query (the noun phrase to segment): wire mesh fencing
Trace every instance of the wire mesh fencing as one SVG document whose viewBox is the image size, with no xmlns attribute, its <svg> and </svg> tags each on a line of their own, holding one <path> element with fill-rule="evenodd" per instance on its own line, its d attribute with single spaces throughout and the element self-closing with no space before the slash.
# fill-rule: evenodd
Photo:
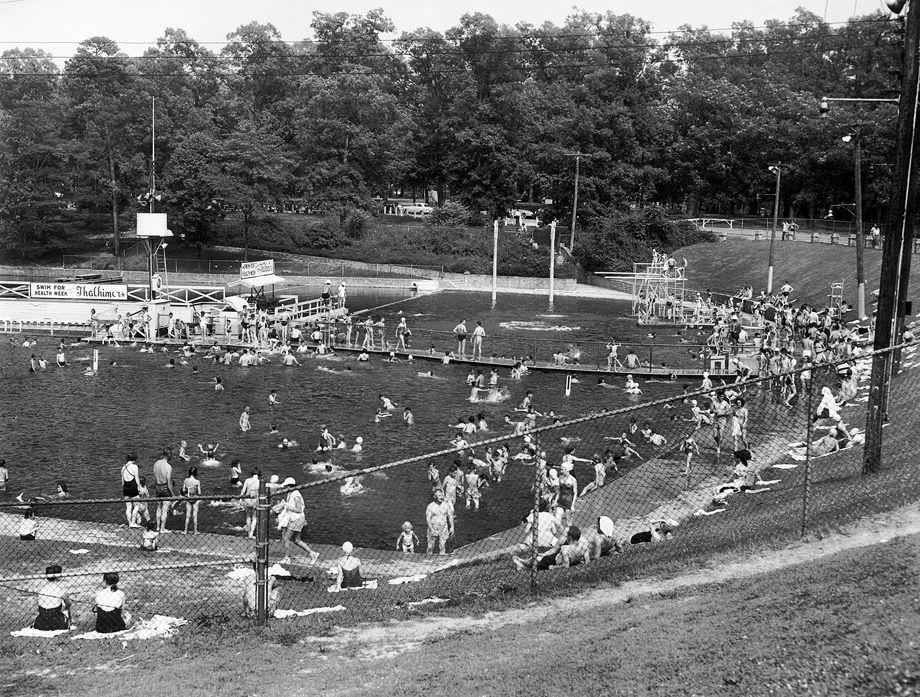
<svg viewBox="0 0 920 697">
<path fill-rule="evenodd" d="M 8 599 L 2 621 L 6 628 L 24 627 L 34 619 L 48 582 L 67 589 L 75 624 L 92 629 L 105 573 L 118 572 L 127 610 L 146 619 L 156 614 L 206 622 L 331 617 L 337 621 L 387 619 L 418 610 L 485 598 L 501 606 L 517 597 L 561 592 L 690 568 L 742 547 L 781 545 L 809 531 L 820 531 L 920 499 L 920 469 L 912 456 L 915 427 L 917 346 L 907 346 L 893 384 L 888 423 L 883 427 L 884 465 L 866 473 L 862 464 L 870 356 L 804 365 L 796 370 L 688 389 L 674 397 L 563 421 L 537 403 L 511 407 L 499 422 L 458 421 L 456 439 L 445 449 L 361 469 L 338 469 L 319 452 L 315 464 L 330 476 L 310 483 L 268 481 L 254 469 L 239 496 L 17 501 L 0 505 L 0 543 L 6 564 L 0 584 Z M 384 477 L 404 488 L 404 501 L 370 519 L 361 503 Z M 214 525 L 209 511 L 221 511 L 223 523 Z M 151 537 L 157 549 L 142 549 Z M 609 389 L 643 389 L 619 384 Z"/>
</svg>

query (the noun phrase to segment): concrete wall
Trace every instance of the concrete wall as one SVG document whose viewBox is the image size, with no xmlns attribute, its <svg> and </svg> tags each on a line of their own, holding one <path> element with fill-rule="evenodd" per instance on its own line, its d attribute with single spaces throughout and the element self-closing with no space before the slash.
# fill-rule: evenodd
<svg viewBox="0 0 920 697">
<path fill-rule="evenodd" d="M 491 290 L 492 277 L 487 275 L 446 273 L 439 283 L 442 289 L 474 290 L 483 291 Z M 549 284 L 549 279 L 545 278 L 510 276 L 498 276 L 497 283 L 499 289 L 514 290 L 548 290 Z M 577 282 L 573 279 L 555 279 L 554 289 L 562 292 L 576 290 Z"/>
<path fill-rule="evenodd" d="M 250 254 L 262 254 L 278 259 L 287 259 L 330 267 L 330 275 L 336 276 L 336 267 L 338 267 L 338 276 L 348 278 L 348 270 L 357 270 L 372 271 L 376 273 L 403 274 L 411 278 L 438 278 L 442 273 L 442 268 L 429 268 L 401 265 L 372 263 L 302 254 L 265 250 L 257 250 L 249 249 Z M 223 245 L 212 245 L 211 248 L 218 250 L 243 254 L 245 248 Z"/>
</svg>

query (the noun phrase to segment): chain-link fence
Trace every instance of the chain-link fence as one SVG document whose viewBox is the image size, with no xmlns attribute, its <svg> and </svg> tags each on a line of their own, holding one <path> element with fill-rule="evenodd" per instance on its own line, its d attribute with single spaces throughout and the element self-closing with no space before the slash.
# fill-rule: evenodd
<svg viewBox="0 0 920 697">
<path fill-rule="evenodd" d="M 334 260 L 322 261 L 275 258 L 275 272 L 287 275 L 312 276 L 376 278 L 439 278 L 444 276 L 444 267 L 440 265 L 402 265 L 353 262 Z M 68 254 L 61 257 L 61 269 L 89 271 L 138 271 L 147 269 L 148 256 L 140 254 L 122 257 L 93 255 L 80 255 Z M 239 275 L 243 259 L 204 259 L 169 257 L 164 261 L 160 259 L 158 269 L 170 273 L 214 274 Z"/>
<path fill-rule="evenodd" d="M 692 567 L 744 546 L 782 544 L 810 530 L 823 530 L 858 517 L 887 510 L 920 497 L 920 469 L 912 456 L 918 348 L 908 345 L 893 385 L 881 469 L 863 472 L 863 442 L 871 354 L 727 384 L 708 385 L 669 398 L 561 422 L 538 403 L 510 411 L 502 423 L 482 423 L 478 416 L 459 424 L 450 448 L 363 469 L 338 470 L 320 456 L 313 466 L 330 472 L 327 478 L 309 483 L 268 481 L 256 471 L 241 473 L 240 496 L 200 497 L 191 474 L 172 489 L 192 496 L 170 496 L 152 475 L 149 498 L 135 496 L 130 480 L 143 474 L 123 469 L 124 498 L 93 501 L 51 500 L 17 501 L 0 505 L 1 587 L 6 594 L 3 627 L 24 627 L 36 618 L 37 606 L 66 588 L 75 624 L 90 630 L 105 601 L 103 573 L 117 571 L 126 609 L 142 619 L 157 615 L 202 621 L 236 621 L 248 613 L 257 619 L 334 614 L 337 622 L 395 617 L 415 609 L 486 597 L 500 604 L 507 594 L 535 595 Z M 361 503 L 384 477 L 405 488 L 405 503 L 369 519 Z"/>
</svg>

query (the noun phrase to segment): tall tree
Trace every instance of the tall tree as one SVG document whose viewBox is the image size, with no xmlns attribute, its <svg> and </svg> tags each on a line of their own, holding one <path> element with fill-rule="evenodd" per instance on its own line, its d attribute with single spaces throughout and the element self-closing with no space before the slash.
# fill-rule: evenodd
<svg viewBox="0 0 920 697">
<path fill-rule="evenodd" d="M 64 249 L 72 241 L 73 230 L 67 205 L 70 200 L 70 186 L 62 142 L 59 135 L 61 114 L 58 90 L 59 71 L 50 55 L 42 51 L 27 49 L 8 49 L 0 57 L 0 249 L 19 257 L 37 256 L 51 251 Z"/>
<path fill-rule="evenodd" d="M 99 205 L 101 192 L 106 192 L 111 216 L 112 252 L 117 255 L 120 250 L 119 214 L 121 206 L 146 188 L 145 160 L 142 151 L 142 131 L 149 129 L 149 118 L 141 116 L 149 107 L 144 95 L 138 91 L 137 75 L 131 60 L 120 51 L 116 43 L 104 37 L 94 37 L 81 42 L 74 56 L 65 63 L 62 85 L 66 101 L 65 132 L 70 141 L 73 164 L 80 170 L 82 183 L 76 189 L 80 205 L 92 208 Z"/>
</svg>

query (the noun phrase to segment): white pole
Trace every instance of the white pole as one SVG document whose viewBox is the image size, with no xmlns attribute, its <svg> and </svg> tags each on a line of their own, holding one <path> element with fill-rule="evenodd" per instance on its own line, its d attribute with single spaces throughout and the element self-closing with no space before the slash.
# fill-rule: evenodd
<svg viewBox="0 0 920 697">
<path fill-rule="evenodd" d="M 98 349 L 94 349 L 93 354 L 93 370 L 94 372 L 98 372 L 98 365 L 99 353 Z"/>
<path fill-rule="evenodd" d="M 497 281 L 498 259 L 498 246 L 499 224 L 498 218 L 493 221 L 493 258 L 492 281 L 492 304 L 495 305 L 497 300 Z"/>
<path fill-rule="evenodd" d="M 554 298 L 554 282 L 555 260 L 555 241 L 556 223 L 555 220 L 550 223 L 550 250 L 549 283 L 549 304 L 552 305 Z"/>
<path fill-rule="evenodd" d="M 571 394 L 572 382 L 572 378 L 571 374 L 566 376 L 565 396 L 569 398 Z"/>
</svg>

